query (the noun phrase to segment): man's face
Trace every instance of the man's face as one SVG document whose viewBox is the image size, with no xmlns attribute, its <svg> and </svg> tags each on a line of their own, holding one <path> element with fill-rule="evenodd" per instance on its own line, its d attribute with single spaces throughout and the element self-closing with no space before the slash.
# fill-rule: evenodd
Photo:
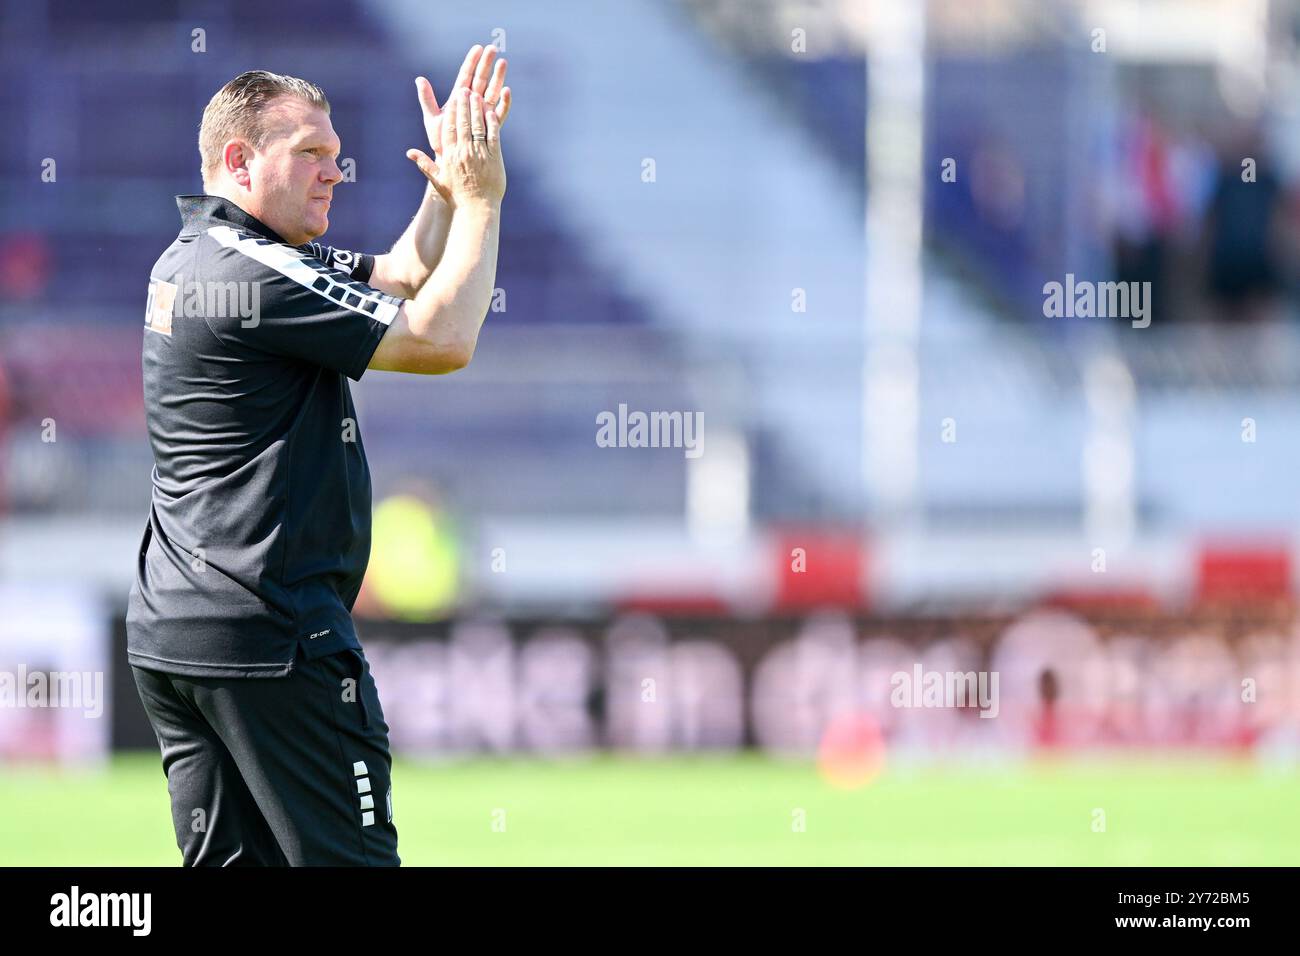
<svg viewBox="0 0 1300 956">
<path fill-rule="evenodd" d="M 343 179 L 336 161 L 340 151 L 340 141 L 325 110 L 293 97 L 281 97 L 272 103 L 266 116 L 267 142 L 262 150 L 255 150 L 248 162 L 249 180 L 249 212 L 294 246 L 326 233 L 333 186 Z"/>
</svg>

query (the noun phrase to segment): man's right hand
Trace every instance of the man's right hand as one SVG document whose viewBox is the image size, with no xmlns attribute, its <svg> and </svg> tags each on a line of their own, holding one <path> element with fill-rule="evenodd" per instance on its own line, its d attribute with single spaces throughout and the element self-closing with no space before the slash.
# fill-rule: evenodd
<svg viewBox="0 0 1300 956">
<path fill-rule="evenodd" d="M 462 87 L 454 92 L 444 113 L 441 128 L 442 141 L 439 161 L 435 163 L 418 150 L 409 150 L 407 155 L 454 206 L 477 203 L 499 206 L 506 188 L 506 175 L 500 145 L 500 120 L 495 110 L 485 108 L 483 98 L 478 92 Z"/>
<path fill-rule="evenodd" d="M 505 86 L 507 62 L 504 56 L 498 59 L 496 46 L 482 47 L 476 44 L 468 52 L 454 84 L 448 101 L 461 87 L 475 90 L 483 96 L 487 108 L 495 110 L 503 127 L 512 103 L 510 87 Z M 424 76 L 418 76 L 415 83 L 430 151 L 441 152 L 441 130 L 444 114 L 438 103 L 430 82 Z"/>
</svg>

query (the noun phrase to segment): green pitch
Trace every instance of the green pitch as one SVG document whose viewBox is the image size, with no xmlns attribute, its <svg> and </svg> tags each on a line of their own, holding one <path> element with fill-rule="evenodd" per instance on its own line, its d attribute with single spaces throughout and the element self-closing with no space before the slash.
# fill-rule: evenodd
<svg viewBox="0 0 1300 956">
<path fill-rule="evenodd" d="M 431 765 L 401 761 L 394 768 L 394 807 L 404 865 L 648 864 L 779 865 L 968 864 L 1187 865 L 1300 865 L 1300 767 L 1263 767 L 1247 761 L 1164 759 L 1077 761 L 980 770 L 893 768 L 870 786 L 847 792 L 828 787 L 810 765 L 745 756 L 730 758 L 629 759 L 606 757 L 567 763 L 503 760 Z M 0 865 L 178 865 L 165 781 L 155 754 L 116 758 L 102 773 L 0 768 Z"/>
</svg>

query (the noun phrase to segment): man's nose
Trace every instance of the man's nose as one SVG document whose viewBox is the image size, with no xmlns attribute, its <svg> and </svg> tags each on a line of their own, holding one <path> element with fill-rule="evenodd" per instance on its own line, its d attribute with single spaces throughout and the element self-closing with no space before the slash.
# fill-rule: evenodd
<svg viewBox="0 0 1300 956">
<path fill-rule="evenodd" d="M 330 184 L 335 184 L 342 181 L 343 176 L 340 168 L 335 160 L 331 158 L 328 163 L 322 170 L 321 176 L 322 182 Z"/>
</svg>

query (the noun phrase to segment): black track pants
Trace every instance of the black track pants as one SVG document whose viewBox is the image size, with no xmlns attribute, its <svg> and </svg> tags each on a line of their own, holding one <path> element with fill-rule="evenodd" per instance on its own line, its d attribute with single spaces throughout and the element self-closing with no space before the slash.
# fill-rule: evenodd
<svg viewBox="0 0 1300 956">
<path fill-rule="evenodd" d="M 132 667 L 140 696 L 159 742 L 177 839 L 185 866 L 286 865 L 399 865 L 396 829 L 392 821 L 391 764 L 387 728 L 367 661 L 360 651 L 347 650 L 310 661 L 300 656 L 290 674 L 282 678 L 221 678 L 185 677 Z"/>
</svg>

